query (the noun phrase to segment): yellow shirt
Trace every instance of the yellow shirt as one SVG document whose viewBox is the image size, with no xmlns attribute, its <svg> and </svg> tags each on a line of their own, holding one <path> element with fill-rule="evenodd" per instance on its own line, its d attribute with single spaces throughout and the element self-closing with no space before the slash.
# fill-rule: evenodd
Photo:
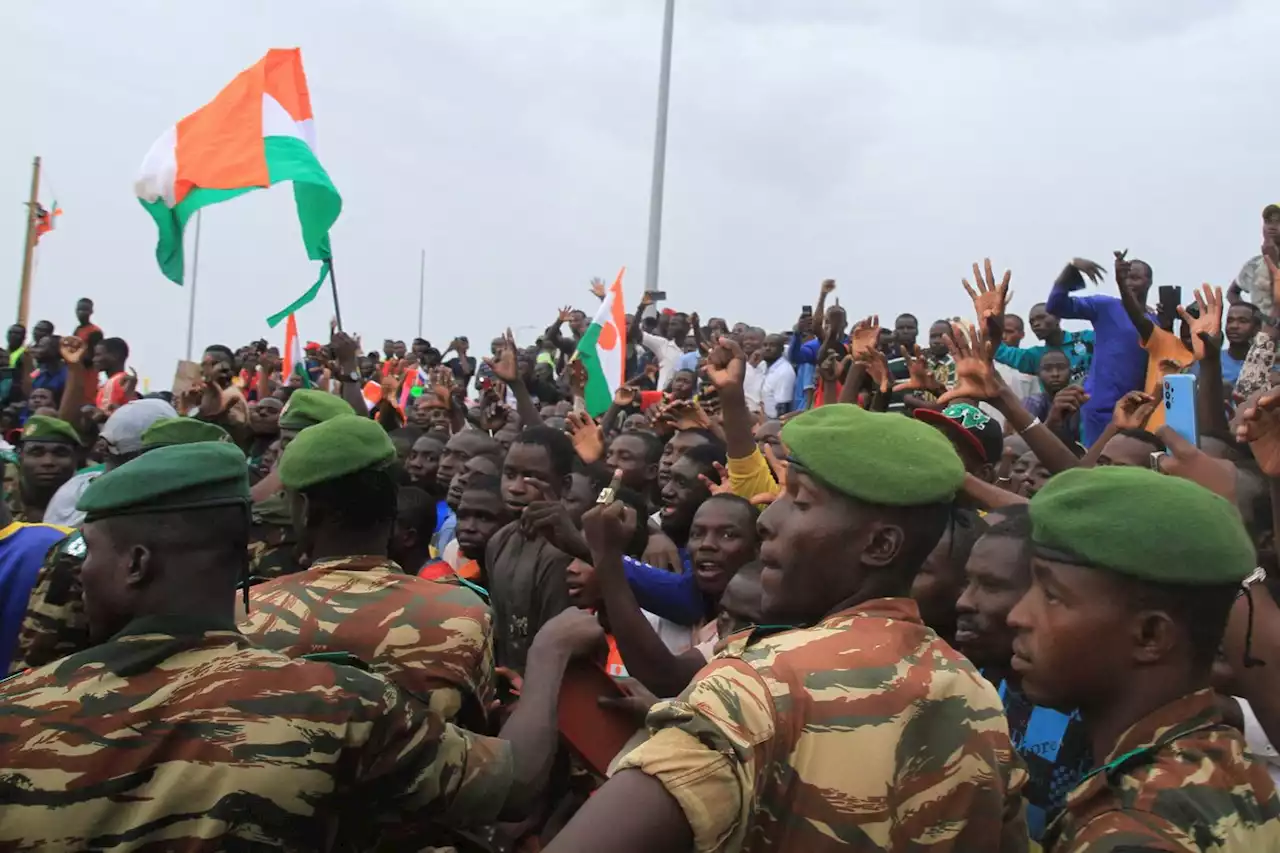
<svg viewBox="0 0 1280 853">
<path fill-rule="evenodd" d="M 730 457 L 727 461 L 727 468 L 733 493 L 747 500 L 761 494 L 775 494 L 780 491 L 778 484 L 775 480 L 767 460 L 759 450 L 755 449 L 748 457 L 740 459 Z"/>
</svg>

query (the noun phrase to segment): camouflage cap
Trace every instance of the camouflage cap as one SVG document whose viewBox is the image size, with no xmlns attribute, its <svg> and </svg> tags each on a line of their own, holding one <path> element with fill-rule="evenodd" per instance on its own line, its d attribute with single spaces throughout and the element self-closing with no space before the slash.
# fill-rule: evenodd
<svg viewBox="0 0 1280 853">
<path fill-rule="evenodd" d="M 396 457 L 395 447 L 383 428 L 369 418 L 348 414 L 324 422 L 304 431 L 287 446 L 280 459 L 278 471 L 281 482 L 286 488 L 297 491 L 369 468 L 384 466 Z"/>
<path fill-rule="evenodd" d="M 895 414 L 869 412 L 853 404 L 825 405 L 796 417 L 784 426 L 780 436 L 794 462 L 833 490 L 870 504 L 889 506 L 918 506 L 951 501 L 964 482 L 965 468 L 951 443 L 940 431 L 921 422 Z"/>
<path fill-rule="evenodd" d="M 28 418 L 22 432 L 22 442 L 40 442 L 73 444 L 79 446 L 83 443 L 79 435 L 74 428 L 66 421 L 52 417 L 35 415 Z"/>
<path fill-rule="evenodd" d="M 231 442 L 231 437 L 224 429 L 214 424 L 189 417 L 165 418 L 155 422 L 142 433 L 141 439 L 143 447 L 147 449 L 164 446 L 202 442 Z"/>
<path fill-rule="evenodd" d="M 335 395 L 317 390 L 299 389 L 292 394 L 280 412 L 278 424 L 280 429 L 298 431 L 311 427 L 342 415 L 351 415 L 355 412 L 346 401 Z"/>
<path fill-rule="evenodd" d="M 86 524 L 108 517 L 242 504 L 247 508 L 250 502 L 249 486 L 245 456 L 236 446 L 227 443 L 209 441 L 156 448 L 95 479 L 79 499 L 76 508 L 86 514 Z"/>
<path fill-rule="evenodd" d="M 1255 549 L 1234 504 L 1190 481 L 1135 467 L 1104 466 L 1089 469 L 1077 468 L 1057 474 L 1033 497 L 1029 508 L 1034 546 L 1074 561 L 1146 581 L 1179 585 L 1208 585 L 1238 583 L 1252 572 L 1256 563 Z"/>
</svg>

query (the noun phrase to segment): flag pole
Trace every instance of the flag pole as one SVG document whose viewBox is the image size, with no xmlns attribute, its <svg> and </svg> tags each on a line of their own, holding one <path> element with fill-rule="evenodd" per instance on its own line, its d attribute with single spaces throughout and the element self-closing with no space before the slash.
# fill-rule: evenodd
<svg viewBox="0 0 1280 853">
<path fill-rule="evenodd" d="M 194 326 L 198 271 L 202 210 L 198 209 L 195 216 L 196 220 L 194 243 L 194 253 L 189 298 L 188 326 L 186 344 L 186 359 L 189 363 L 193 358 L 193 348 Z"/>
<path fill-rule="evenodd" d="M 424 295 L 425 281 L 425 249 L 421 249 L 420 275 L 418 317 L 418 337 L 421 338 L 423 333 Z"/>
<path fill-rule="evenodd" d="M 36 244 L 35 233 L 37 214 L 41 158 L 37 155 L 34 159 L 29 201 L 27 205 L 27 219 L 24 244 L 24 249 L 17 322 L 25 328 L 28 320 L 34 249 Z"/>
<path fill-rule="evenodd" d="M 655 292 L 661 289 L 658 284 L 664 183 L 673 32 L 674 0 L 666 0 L 664 14 L 657 115 L 656 122 L 649 217 L 645 283 L 645 292 Z"/>
<path fill-rule="evenodd" d="M 343 327 L 338 295 L 336 280 L 336 268 L 332 256 L 328 260 L 329 266 L 329 277 L 333 295 L 335 319 L 338 332 L 343 331 Z"/>
</svg>

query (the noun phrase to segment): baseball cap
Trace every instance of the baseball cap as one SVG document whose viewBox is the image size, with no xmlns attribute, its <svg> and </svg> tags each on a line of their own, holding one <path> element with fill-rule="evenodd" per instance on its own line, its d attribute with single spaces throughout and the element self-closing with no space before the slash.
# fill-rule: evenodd
<svg viewBox="0 0 1280 853">
<path fill-rule="evenodd" d="M 110 415 L 101 430 L 100 436 L 107 445 L 110 453 L 117 456 L 125 456 L 137 453 L 143 449 L 142 434 L 153 424 L 161 419 L 177 417 L 175 409 L 165 401 L 158 399 L 145 399 L 129 402 Z"/>
<path fill-rule="evenodd" d="M 967 443 L 984 463 L 995 464 L 1000 460 L 1003 452 L 1003 431 L 1001 425 L 993 418 L 972 404 L 956 402 L 939 411 L 930 409 L 918 409 L 913 413 L 916 419 L 938 427 L 949 436 Z"/>
<path fill-rule="evenodd" d="M 1264 220 L 1273 215 L 1280 215 L 1280 204 L 1273 203 L 1265 206 L 1262 212 L 1262 217 Z"/>
</svg>

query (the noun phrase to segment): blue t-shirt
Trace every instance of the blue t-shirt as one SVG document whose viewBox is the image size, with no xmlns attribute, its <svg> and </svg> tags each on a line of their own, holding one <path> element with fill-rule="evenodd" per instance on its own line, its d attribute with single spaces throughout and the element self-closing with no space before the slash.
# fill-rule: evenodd
<svg viewBox="0 0 1280 853">
<path fill-rule="evenodd" d="M 38 572 L 49 550 L 68 535 L 69 529 L 50 525 L 14 522 L 0 532 L 0 673 L 8 673 L 16 652 L 18 638 Z"/>
<path fill-rule="evenodd" d="M 1144 389 L 1148 354 L 1142 346 L 1139 334 L 1119 298 L 1100 294 L 1073 296 L 1065 290 L 1055 287 L 1046 303 L 1046 311 L 1061 318 L 1089 320 L 1092 324 L 1095 335 L 1093 362 L 1083 386 L 1091 398 L 1081 407 L 1085 445 L 1090 447 L 1110 422 L 1115 405 L 1127 392 Z M 1157 321 L 1155 315 L 1149 315 L 1153 323 Z"/>
<path fill-rule="evenodd" d="M 629 557 L 622 558 L 627 580 L 639 605 L 642 609 L 675 623 L 689 626 L 702 624 L 705 620 L 707 605 L 697 585 L 690 557 L 686 549 L 679 548 L 683 569 L 681 573 L 670 572 Z"/>
<path fill-rule="evenodd" d="M 1005 710 L 1012 744 L 1027 766 L 1029 779 L 1022 792 L 1026 805 L 1026 821 L 1031 839 L 1040 842 L 1046 829 L 1065 804 L 1067 795 L 1092 767 L 1091 747 L 1078 711 L 1068 715 L 1050 708 L 1035 705 L 1018 689 L 1003 681 L 998 688 Z"/>
</svg>

